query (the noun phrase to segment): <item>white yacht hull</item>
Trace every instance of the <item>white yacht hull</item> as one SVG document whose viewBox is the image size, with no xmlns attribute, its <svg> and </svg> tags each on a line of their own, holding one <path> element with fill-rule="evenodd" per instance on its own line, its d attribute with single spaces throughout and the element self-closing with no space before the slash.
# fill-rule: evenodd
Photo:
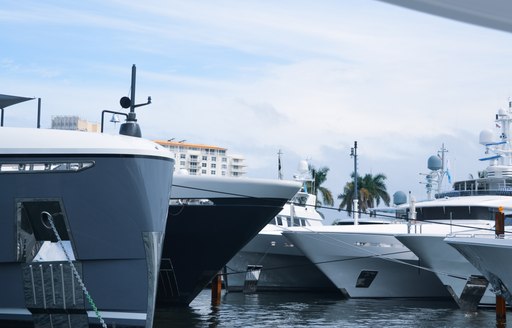
<svg viewBox="0 0 512 328">
<path fill-rule="evenodd" d="M 457 302 L 462 305 L 464 301 L 460 299 L 470 276 L 479 276 L 482 274 L 472 264 L 455 249 L 444 242 L 445 235 L 412 235 L 397 235 L 396 238 L 417 255 L 422 260 L 423 264 L 432 269 L 433 271 L 447 288 Z M 488 287 L 480 300 L 479 304 L 483 306 L 495 305 L 495 296 Z"/>
<path fill-rule="evenodd" d="M 336 287 L 329 280 L 302 252 L 285 238 L 280 231 L 265 231 L 265 229 L 255 237 L 238 253 L 227 263 L 227 286 L 229 291 L 243 291 L 246 277 L 246 272 L 248 265 L 262 265 L 261 272 L 257 284 L 257 291 L 301 291 L 316 292 L 335 291 Z"/>
<path fill-rule="evenodd" d="M 512 272 L 512 263 L 508 260 L 512 255 L 512 240 L 508 239 L 476 238 L 451 237 L 444 239 L 447 243 L 456 249 L 484 275 L 497 293 L 502 294 L 506 299 L 509 304 L 512 304 L 512 277 L 510 273 Z"/>
<path fill-rule="evenodd" d="M 432 272 L 420 269 L 421 264 L 418 258 L 397 240 L 393 235 L 362 233 L 325 232 L 285 232 L 284 235 L 293 243 L 302 250 L 311 261 L 343 292 L 353 298 L 441 298 L 450 297 L 446 289 Z"/>
</svg>

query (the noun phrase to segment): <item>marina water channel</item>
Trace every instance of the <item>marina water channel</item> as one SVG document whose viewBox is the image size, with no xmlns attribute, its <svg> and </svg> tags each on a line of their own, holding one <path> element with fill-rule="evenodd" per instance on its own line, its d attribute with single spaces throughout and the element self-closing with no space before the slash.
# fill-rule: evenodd
<svg viewBox="0 0 512 328">
<path fill-rule="evenodd" d="M 223 292 L 220 304 L 215 306 L 211 304 L 211 293 L 209 289 L 204 289 L 188 307 L 178 307 L 157 311 L 154 327 L 160 328 L 167 327 L 438 327 L 462 327 L 467 328 L 496 327 L 496 317 L 494 309 L 480 309 L 475 312 L 467 313 L 459 309 L 453 302 L 446 300 L 402 299 L 344 299 L 338 294 L 265 292 L 253 294 L 235 293 L 227 293 Z"/>
</svg>

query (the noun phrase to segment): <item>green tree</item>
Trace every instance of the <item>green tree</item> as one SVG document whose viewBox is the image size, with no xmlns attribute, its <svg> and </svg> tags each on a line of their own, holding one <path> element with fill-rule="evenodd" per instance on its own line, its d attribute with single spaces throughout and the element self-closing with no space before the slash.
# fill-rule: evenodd
<svg viewBox="0 0 512 328">
<path fill-rule="evenodd" d="M 385 183 L 386 176 L 380 173 L 376 175 L 367 174 L 362 177 L 358 175 L 358 196 L 359 212 L 366 212 L 368 208 L 372 208 L 379 205 L 381 200 L 389 207 L 390 199 Z M 341 201 L 339 208 L 341 209 L 345 208 L 349 214 L 353 212 L 354 188 L 354 173 L 351 174 L 352 181 L 347 182 L 342 193 L 337 196 Z"/>
<path fill-rule="evenodd" d="M 332 192 L 328 188 L 321 186 L 327 179 L 327 174 L 329 170 L 328 166 L 317 169 L 310 164 L 309 166 L 309 170 L 313 179 L 313 181 L 306 182 L 307 190 L 311 190 L 311 193 L 317 196 L 317 206 L 322 204 L 330 206 L 334 206 L 334 202 Z M 318 197 L 318 193 L 320 193 L 322 198 L 322 202 L 319 201 Z"/>
</svg>

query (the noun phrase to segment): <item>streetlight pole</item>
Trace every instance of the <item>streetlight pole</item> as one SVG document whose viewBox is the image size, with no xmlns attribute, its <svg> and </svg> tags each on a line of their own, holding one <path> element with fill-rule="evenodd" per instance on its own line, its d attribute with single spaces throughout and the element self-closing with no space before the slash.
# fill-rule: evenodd
<svg viewBox="0 0 512 328">
<path fill-rule="evenodd" d="M 353 201 L 354 221 L 354 225 L 358 225 L 359 214 L 358 201 L 358 187 L 357 160 L 357 141 L 354 141 L 354 146 L 355 147 L 351 148 L 351 152 L 350 156 L 354 158 L 354 194 Z"/>
</svg>

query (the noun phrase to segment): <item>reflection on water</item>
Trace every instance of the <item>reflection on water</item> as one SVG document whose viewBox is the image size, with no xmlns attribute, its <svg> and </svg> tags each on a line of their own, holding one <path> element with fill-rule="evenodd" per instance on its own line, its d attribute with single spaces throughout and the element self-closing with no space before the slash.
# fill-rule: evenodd
<svg viewBox="0 0 512 328">
<path fill-rule="evenodd" d="M 449 301 L 442 301 L 407 299 L 343 299 L 338 294 L 294 293 L 265 293 L 253 294 L 233 293 L 223 294 L 221 304 L 217 306 L 212 306 L 210 300 L 210 290 L 205 290 L 187 307 L 181 307 L 158 310 L 155 317 L 155 328 L 172 327 L 267 327 L 271 326 L 288 327 L 457 327 L 469 328 L 495 327 L 495 312 L 491 309 L 483 309 L 473 313 L 466 313 L 458 309 L 455 304 Z"/>
</svg>

